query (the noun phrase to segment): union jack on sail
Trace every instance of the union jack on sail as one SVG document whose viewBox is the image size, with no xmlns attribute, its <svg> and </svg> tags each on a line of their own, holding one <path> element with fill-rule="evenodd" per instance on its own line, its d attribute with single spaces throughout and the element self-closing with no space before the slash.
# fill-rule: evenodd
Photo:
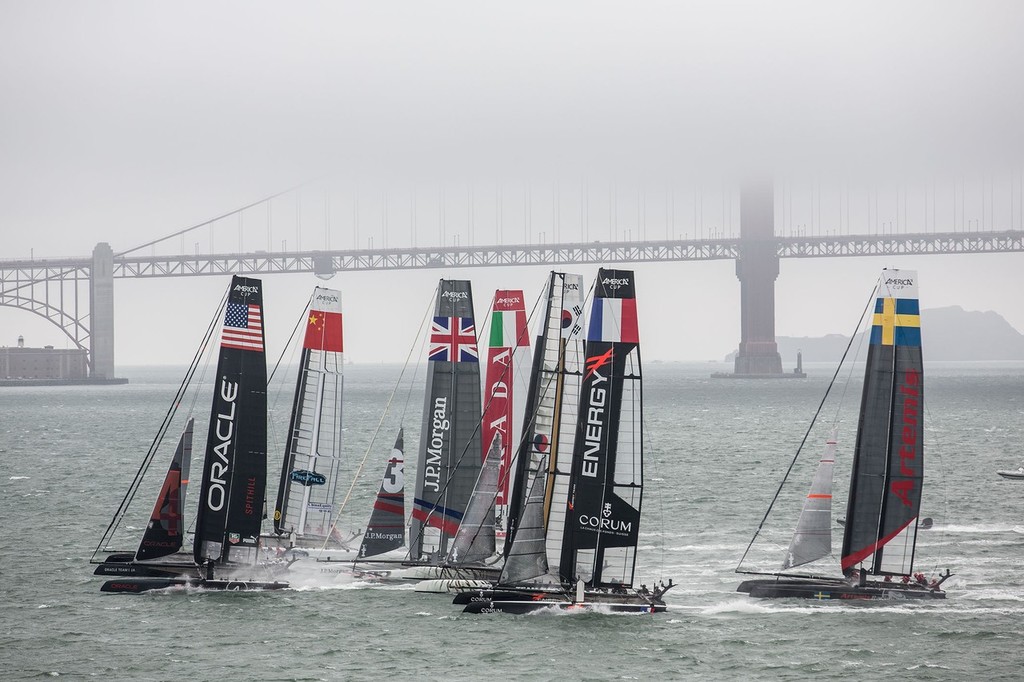
<svg viewBox="0 0 1024 682">
<path fill-rule="evenodd" d="M 428 357 L 429 361 L 478 362 L 478 353 L 476 343 L 475 327 L 473 318 L 455 317 L 434 317 L 432 324 Z"/>
</svg>

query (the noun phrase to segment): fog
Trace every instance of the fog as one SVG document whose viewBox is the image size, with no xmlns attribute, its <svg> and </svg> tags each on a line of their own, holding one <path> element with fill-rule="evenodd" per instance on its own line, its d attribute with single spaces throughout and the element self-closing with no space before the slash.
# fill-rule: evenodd
<svg viewBox="0 0 1024 682">
<path fill-rule="evenodd" d="M 419 245 L 724 236 L 738 231 L 737 188 L 752 177 L 776 180 L 776 230 L 781 234 L 1022 229 L 1024 154 L 1021 27 L 1024 7 L 1015 2 L 806 3 L 306 3 L 4 2 L 0 6 L 0 260 L 86 255 L 102 240 L 119 253 L 295 186 L 303 189 L 141 253 L 266 250 Z M 882 266 L 919 269 L 923 305 L 997 311 L 1024 331 L 1022 256 L 1018 254 L 785 260 L 777 284 L 777 332 L 783 336 L 849 332 Z M 739 288 L 732 261 L 636 265 L 645 358 L 719 360 L 739 343 Z M 546 267 L 344 274 L 329 283 L 345 293 L 348 355 L 357 362 L 402 360 L 439 276 L 472 278 L 480 317 L 494 287 L 524 288 L 530 301 L 539 291 Z M 115 281 L 117 364 L 186 363 L 227 281 L 210 278 Z M 310 274 L 266 277 L 270 351 L 278 350 L 317 279 Z M 27 312 L 0 307 L 0 344 L 67 345 L 57 327 Z M 595 267 L 578 269 L 591 280 Z"/>
</svg>

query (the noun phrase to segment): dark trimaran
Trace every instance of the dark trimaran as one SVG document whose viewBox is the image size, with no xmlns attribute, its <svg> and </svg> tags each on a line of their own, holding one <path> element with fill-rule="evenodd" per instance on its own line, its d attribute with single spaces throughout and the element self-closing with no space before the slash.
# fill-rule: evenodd
<svg viewBox="0 0 1024 682">
<path fill-rule="evenodd" d="M 101 574 L 120 573 L 122 577 L 104 582 L 101 591 L 132 593 L 177 586 L 238 590 L 287 588 L 288 583 L 258 577 L 266 567 L 261 565 L 259 539 L 264 510 L 266 478 L 266 367 L 262 307 L 262 283 L 258 280 L 235 276 L 232 280 L 224 312 L 218 363 L 196 519 L 196 527 L 190 563 L 180 555 L 184 527 L 182 510 L 191 444 L 192 422 L 190 418 L 173 459 L 146 532 L 134 557 L 110 555 L 96 571 Z M 140 477 L 139 476 L 101 541 L 102 547 L 120 520 Z M 178 394 L 194 375 L 198 354 Z M 161 566 L 152 560 L 167 557 Z M 175 405 L 160 432 L 165 430 Z"/>
<path fill-rule="evenodd" d="M 940 586 L 950 572 L 926 586 L 912 577 L 924 474 L 923 425 L 923 375 L 917 273 L 909 270 L 884 270 L 879 281 L 866 366 L 857 437 L 851 474 L 840 566 L 843 578 L 770 572 L 775 577 L 743 581 L 737 589 L 754 597 L 836 599 L 942 598 L 946 597 Z M 782 566 L 783 571 L 827 557 L 831 552 L 831 472 L 835 451 L 834 433 L 827 447 Z M 742 569 L 743 558 L 736 572 L 767 575 Z M 884 580 L 868 580 L 868 576 L 886 576 Z"/>
<path fill-rule="evenodd" d="M 471 613 L 523 613 L 547 608 L 647 612 L 665 611 L 664 586 L 653 593 L 633 588 L 643 483 L 642 452 L 642 381 L 633 271 L 599 270 L 585 349 L 581 342 L 583 300 L 580 276 L 553 273 L 549 279 L 546 314 L 538 337 L 524 429 L 515 468 L 518 485 L 510 506 L 511 524 L 502 574 L 493 588 L 461 593 L 454 600 Z"/>
</svg>

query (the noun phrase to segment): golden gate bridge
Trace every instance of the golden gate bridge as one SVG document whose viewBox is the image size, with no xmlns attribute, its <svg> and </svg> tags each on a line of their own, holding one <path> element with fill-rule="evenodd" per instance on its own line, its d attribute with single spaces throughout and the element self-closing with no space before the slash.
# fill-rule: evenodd
<svg viewBox="0 0 1024 682">
<path fill-rule="evenodd" d="M 741 292 L 741 338 L 735 368 L 737 375 L 777 376 L 783 373 L 775 343 L 774 288 L 781 259 L 905 255 L 1002 253 L 1024 251 L 1024 228 L 1015 228 L 1014 201 L 1020 214 L 1021 201 L 1011 188 L 1007 229 L 981 229 L 981 221 L 966 219 L 966 195 L 953 196 L 954 225 L 962 229 L 936 231 L 934 192 L 932 198 L 930 231 L 913 231 L 908 228 L 906 194 L 901 208 L 897 194 L 895 222 L 881 222 L 875 196 L 875 234 L 852 234 L 847 195 L 845 224 L 841 194 L 837 219 L 831 227 L 823 223 L 819 195 L 817 223 L 809 235 L 805 224 L 793 226 L 791 200 L 768 184 L 747 186 L 738 192 L 737 200 L 722 207 L 720 227 L 705 237 L 647 239 L 646 208 L 638 199 L 633 219 L 608 227 L 613 239 L 546 242 L 548 235 L 560 237 L 560 214 L 556 209 L 533 229 L 529 194 L 519 223 L 530 243 L 460 244 L 460 233 L 445 234 L 445 201 L 440 202 L 441 245 L 388 247 L 386 229 L 376 248 L 370 233 L 365 248 L 331 249 L 328 230 L 323 249 L 289 250 L 283 241 L 280 250 L 245 250 L 242 215 L 261 206 L 266 207 L 267 245 L 271 244 L 270 207 L 284 192 L 118 254 L 106 243 L 97 244 L 90 257 L 0 260 L 0 305 L 33 313 L 56 325 L 75 346 L 88 352 L 90 377 L 101 380 L 114 378 L 114 280 L 244 274 L 311 273 L 327 280 L 337 273 L 382 270 L 477 268 L 482 267 L 736 260 Z M 212 229 L 232 218 L 238 219 L 238 248 L 231 252 L 200 253 L 198 241 L 192 254 L 185 253 L 185 236 Z M 996 224 L 994 198 L 981 201 L 985 227 Z M 505 241 L 507 219 L 499 212 L 493 221 L 495 236 Z M 578 237 L 591 236 L 586 228 L 589 208 L 582 207 Z M 470 197 L 465 226 L 470 229 L 477 220 Z M 733 202 L 738 206 L 738 233 L 724 229 L 732 224 Z M 788 216 L 791 234 L 777 235 L 777 222 L 786 223 Z M 666 201 L 666 234 L 676 220 Z M 608 210 L 617 223 L 619 210 L 612 199 Z M 177 246 L 176 253 L 158 255 L 156 249 Z M 388 204 L 385 196 L 382 223 L 386 228 Z M 928 202 L 925 198 L 924 223 L 928 225 Z M 415 208 L 411 215 L 415 243 Z M 355 215 L 353 225 L 358 232 L 359 216 Z M 866 204 L 870 223 L 871 202 Z"/>
</svg>

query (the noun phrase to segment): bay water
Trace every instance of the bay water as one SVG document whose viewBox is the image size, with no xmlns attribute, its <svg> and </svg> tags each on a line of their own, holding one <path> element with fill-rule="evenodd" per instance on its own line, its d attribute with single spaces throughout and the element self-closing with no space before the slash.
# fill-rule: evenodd
<svg viewBox="0 0 1024 682">
<path fill-rule="evenodd" d="M 1024 679 L 1024 483 L 998 478 L 996 468 L 1016 468 L 1024 457 L 1024 363 L 926 363 L 926 484 L 922 515 L 933 517 L 934 527 L 919 534 L 916 566 L 930 576 L 949 567 L 956 575 L 945 583 L 949 599 L 923 602 L 821 603 L 808 600 L 755 600 L 734 591 L 742 577 L 734 573 L 820 403 L 834 369 L 811 364 L 807 380 L 720 380 L 709 375 L 730 368 L 717 364 L 649 363 L 645 366 L 646 482 L 637 583 L 672 579 L 678 584 L 666 596 L 670 612 L 653 616 L 600 614 L 464 615 L 446 596 L 413 592 L 412 586 L 339 581 L 266 593 L 191 592 L 102 595 L 89 558 L 139 466 L 185 370 L 176 368 L 125 368 L 128 386 L 3 388 L 0 393 L 0 675 L 1 679 L 232 680 L 526 679 L 531 680 L 729 679 L 804 680 L 837 678 L 939 680 Z M 390 365 L 349 365 L 345 387 L 345 448 L 353 471 L 366 454 L 365 471 L 347 506 L 355 524 L 364 523 L 398 424 L 406 426 L 406 481 L 413 481 L 423 380 L 395 396 L 383 425 L 380 418 L 401 369 Z M 788 485 L 747 559 L 771 571 L 779 564 L 830 422 L 840 425 L 835 517 L 842 517 L 859 400 L 860 368 L 837 382 Z M 272 399 L 271 480 L 275 480 L 290 401 L 286 384 Z M 143 491 L 128 525 L 144 527 L 159 480 Z M 209 408 L 209 393 L 196 400 L 198 459 Z M 164 471 L 173 443 L 153 471 Z"/>
</svg>

